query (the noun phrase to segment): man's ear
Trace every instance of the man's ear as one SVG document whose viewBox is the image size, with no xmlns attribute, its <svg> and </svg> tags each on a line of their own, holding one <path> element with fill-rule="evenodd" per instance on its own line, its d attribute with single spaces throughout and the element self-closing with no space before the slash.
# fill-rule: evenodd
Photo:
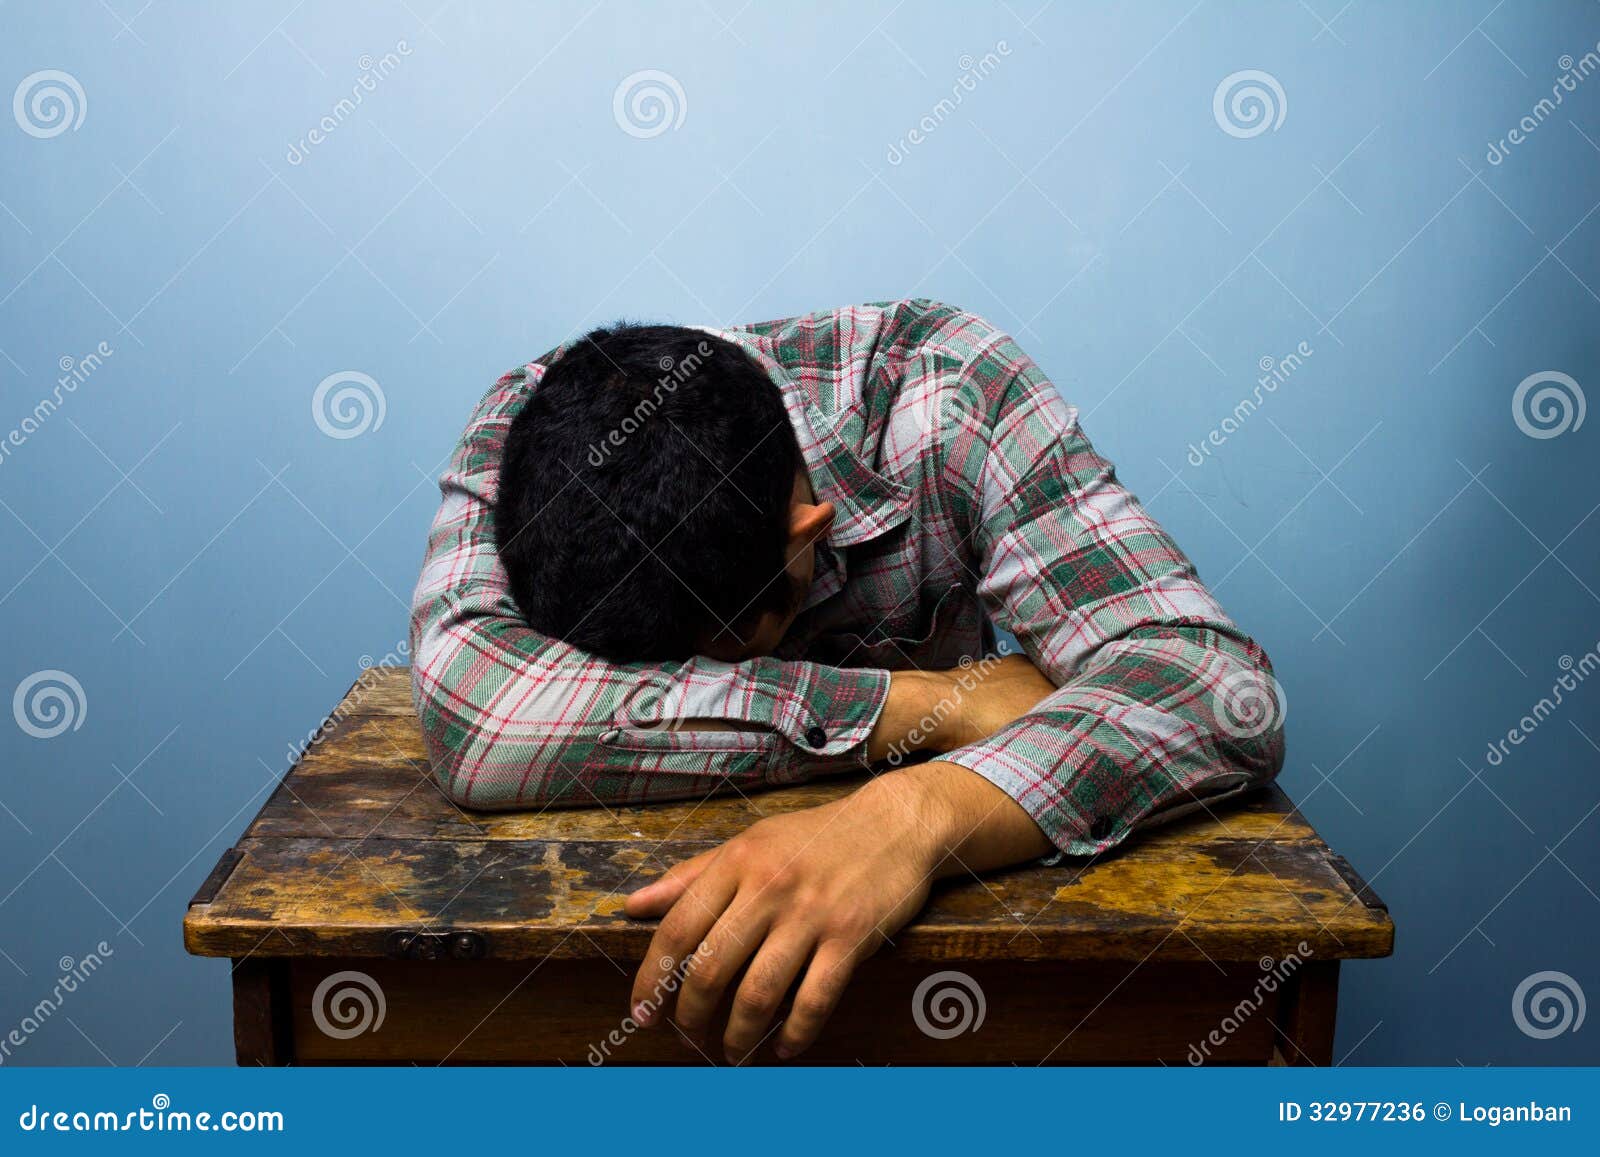
<svg viewBox="0 0 1600 1157">
<path fill-rule="evenodd" d="M 825 535 L 835 518 L 835 506 L 830 502 L 824 501 L 819 503 L 797 502 L 791 506 L 790 515 L 789 537 L 791 548 L 797 548 L 811 544 Z"/>
</svg>

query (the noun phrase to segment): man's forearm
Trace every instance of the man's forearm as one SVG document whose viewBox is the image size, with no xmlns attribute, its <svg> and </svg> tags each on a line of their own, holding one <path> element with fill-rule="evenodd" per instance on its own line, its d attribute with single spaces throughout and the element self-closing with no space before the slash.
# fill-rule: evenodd
<svg viewBox="0 0 1600 1157">
<path fill-rule="evenodd" d="M 931 841 L 938 860 L 937 876 L 995 869 L 1046 855 L 1054 848 L 1039 826 L 1013 798 L 983 777 L 957 764 L 935 760 L 883 774 L 862 787 L 862 795 L 910 812 Z M 868 755 L 874 762 L 917 749 L 944 752 L 977 738 L 1053 688 L 1019 656 L 996 683 L 1008 683 L 1015 702 L 979 723 L 984 713 L 973 710 L 957 679 L 965 672 L 893 671 L 888 696 L 868 742 Z"/>
<path fill-rule="evenodd" d="M 626 911 L 635 918 L 662 917 L 634 983 L 632 1014 L 646 1028 L 660 1020 L 661 993 L 681 966 L 683 981 L 674 998 L 677 1027 L 691 1043 L 707 1031 L 732 979 L 744 973 L 723 1038 L 727 1058 L 738 1064 L 761 1044 L 786 992 L 799 983 L 774 1047 L 780 1059 L 794 1056 L 816 1039 L 857 965 L 918 912 L 935 878 L 991 870 L 1047 854 L 1051 845 L 1029 814 L 1000 788 L 960 765 L 936 760 L 879 775 L 845 797 L 810 808 L 766 817 L 725 844 L 677 865 L 661 878 L 629 896 Z M 1031 707 L 1047 684 L 1025 659 L 990 671 L 986 702 L 954 716 L 937 704 L 962 701 L 941 688 L 940 673 L 896 672 L 867 745 L 876 759 L 898 747 L 954 750 L 973 729 L 991 730 Z M 947 672 L 948 687 L 963 685 Z M 938 731 L 924 741 L 914 733 Z"/>
<path fill-rule="evenodd" d="M 1003 790 L 965 767 L 940 761 L 931 761 L 884 774 L 863 785 L 857 794 L 895 808 L 904 809 L 916 817 L 920 831 L 927 835 L 936 865 L 934 875 L 939 878 L 970 872 L 984 872 L 1035 859 L 1053 852 L 1053 845 L 1030 815 Z"/>
<path fill-rule="evenodd" d="M 940 700 L 947 698 L 951 684 L 945 673 L 914 670 L 892 670 L 887 698 L 867 741 L 867 757 L 875 763 L 916 750 L 936 750 L 937 715 L 941 713 Z"/>
</svg>

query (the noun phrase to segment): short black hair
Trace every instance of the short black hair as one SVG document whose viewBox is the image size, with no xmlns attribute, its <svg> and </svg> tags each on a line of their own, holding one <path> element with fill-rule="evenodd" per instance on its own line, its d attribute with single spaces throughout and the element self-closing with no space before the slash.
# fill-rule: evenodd
<svg viewBox="0 0 1600 1157">
<path fill-rule="evenodd" d="M 616 662 L 685 659 L 716 643 L 734 647 L 762 612 L 791 610 L 798 594 L 785 571 L 789 508 L 802 458 L 779 385 L 737 344 L 706 331 L 675 326 L 620 323 L 593 331 L 557 352 L 511 424 L 504 450 L 494 514 L 497 547 L 519 609 L 534 629 Z"/>
</svg>

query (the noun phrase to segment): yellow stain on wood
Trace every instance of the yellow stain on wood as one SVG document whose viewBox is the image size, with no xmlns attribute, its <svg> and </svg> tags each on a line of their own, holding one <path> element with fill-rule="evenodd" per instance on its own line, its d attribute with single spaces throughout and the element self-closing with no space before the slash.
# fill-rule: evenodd
<svg viewBox="0 0 1600 1157">
<path fill-rule="evenodd" d="M 853 791 L 861 777 L 845 777 L 763 793 L 756 802 L 735 796 L 649 806 L 467 814 L 447 801 L 431 779 L 404 669 L 369 670 L 333 714 L 334 724 L 288 775 L 240 841 L 243 858 L 209 898 L 191 907 L 184 926 L 190 950 L 215 955 L 246 955 L 267 936 L 291 941 L 297 952 L 365 954 L 382 941 L 374 932 L 399 927 L 468 927 L 492 931 L 497 955 L 589 955 L 647 942 L 650 929 L 623 916 L 625 897 L 675 863 L 729 839 L 760 817 L 814 806 Z M 1221 952 L 1240 959 L 1308 940 L 1325 956 L 1382 956 L 1390 950 L 1394 929 L 1381 905 L 1364 903 L 1343 867 L 1280 790 L 1272 787 L 1215 815 L 1197 814 L 1143 835 L 1110 857 L 1047 868 L 1024 866 L 989 878 L 941 884 L 924 913 L 896 938 L 902 952 L 924 959 L 1037 959 L 1067 952 L 1102 959 L 1191 958 Z"/>
</svg>

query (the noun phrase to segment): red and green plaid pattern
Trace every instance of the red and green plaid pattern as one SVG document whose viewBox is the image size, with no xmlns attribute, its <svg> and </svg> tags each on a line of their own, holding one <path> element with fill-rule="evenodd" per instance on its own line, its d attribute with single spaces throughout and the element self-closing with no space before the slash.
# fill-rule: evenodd
<svg viewBox="0 0 1600 1157">
<path fill-rule="evenodd" d="M 501 378 L 476 410 L 441 482 L 443 496 L 414 600 L 411 637 L 416 704 L 439 781 L 460 805 L 478 808 L 629 804 L 790 783 L 860 765 L 894 668 L 951 666 L 983 649 L 984 616 L 1011 633 L 1060 690 L 994 737 L 945 757 L 993 781 L 1022 805 L 1063 852 L 1083 855 L 1115 845 L 1137 827 L 1270 780 L 1282 763 L 1282 711 L 1265 653 L 1227 618 L 1174 543 L 1125 488 L 1079 429 L 1075 412 L 1007 334 L 951 306 L 920 300 L 860 306 L 718 332 L 749 351 L 782 389 L 815 493 L 838 508 L 809 601 L 777 655 L 733 665 L 699 657 L 684 664 L 613 664 L 530 630 L 518 615 L 495 551 L 491 516 L 502 446 L 511 421 L 558 350 Z M 740 730 L 678 728 L 684 719 L 726 720 Z"/>
</svg>

